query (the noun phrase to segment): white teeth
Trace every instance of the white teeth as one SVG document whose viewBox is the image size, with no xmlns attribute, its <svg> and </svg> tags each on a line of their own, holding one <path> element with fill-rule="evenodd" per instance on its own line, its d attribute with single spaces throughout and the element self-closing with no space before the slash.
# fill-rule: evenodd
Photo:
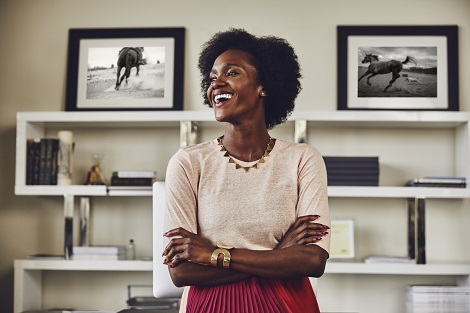
<svg viewBox="0 0 470 313">
<path fill-rule="evenodd" d="M 220 101 L 220 99 L 224 99 L 226 100 L 231 99 L 232 95 L 230 94 L 219 94 L 221 95 L 217 95 L 214 97 L 214 101 L 217 103 L 221 102 Z"/>
</svg>

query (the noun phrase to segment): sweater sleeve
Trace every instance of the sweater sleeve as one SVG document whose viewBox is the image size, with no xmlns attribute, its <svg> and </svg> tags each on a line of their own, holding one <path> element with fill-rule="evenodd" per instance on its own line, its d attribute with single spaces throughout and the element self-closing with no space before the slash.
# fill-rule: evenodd
<svg viewBox="0 0 470 313">
<path fill-rule="evenodd" d="M 194 171 L 189 155 L 181 148 L 170 160 L 167 168 L 165 184 L 166 206 L 164 225 L 164 232 L 179 227 L 181 227 L 196 234 L 198 230 L 197 223 L 197 176 Z"/>
<path fill-rule="evenodd" d="M 313 146 L 307 146 L 302 157 L 299 166 L 298 181 L 299 195 L 297 209 L 297 216 L 312 215 L 318 214 L 320 217 L 315 221 L 321 224 L 331 227 L 331 223 L 329 211 L 327 188 L 327 174 L 325 164 L 322 156 Z M 317 244 L 329 253 L 330 245 L 330 241 L 331 229 L 328 235 L 324 236 Z"/>
</svg>

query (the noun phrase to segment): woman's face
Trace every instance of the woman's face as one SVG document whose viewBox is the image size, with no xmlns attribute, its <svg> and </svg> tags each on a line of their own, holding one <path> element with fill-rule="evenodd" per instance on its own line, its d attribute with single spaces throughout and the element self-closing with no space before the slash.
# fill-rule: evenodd
<svg viewBox="0 0 470 313">
<path fill-rule="evenodd" d="M 248 119 L 261 118 L 264 122 L 264 108 L 261 93 L 263 88 L 258 79 L 258 74 L 256 69 L 251 62 L 251 54 L 240 50 L 227 50 L 220 55 L 214 62 L 212 70 L 210 74 L 211 84 L 207 91 L 207 97 L 214 110 L 215 114 L 216 120 L 220 122 L 230 122 L 235 124 L 240 123 Z"/>
</svg>

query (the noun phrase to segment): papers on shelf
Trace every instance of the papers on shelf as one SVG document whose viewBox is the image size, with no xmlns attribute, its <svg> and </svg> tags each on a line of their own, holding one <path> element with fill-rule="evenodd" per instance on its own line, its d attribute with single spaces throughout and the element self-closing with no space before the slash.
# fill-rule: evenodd
<svg viewBox="0 0 470 313">
<path fill-rule="evenodd" d="M 415 263 L 415 260 L 409 258 L 409 257 L 389 256 L 370 256 L 365 258 L 364 262 L 368 264 L 379 263 L 396 263 L 407 264 L 411 264 Z"/>
<path fill-rule="evenodd" d="M 470 312 L 470 302 L 467 300 L 470 294 L 470 290 L 468 286 L 450 286 L 440 285 L 436 286 L 430 285 L 431 286 L 421 285 L 414 285 L 410 286 L 407 286 L 406 299 L 406 313 L 426 313 L 439 312 L 451 313 Z"/>
</svg>

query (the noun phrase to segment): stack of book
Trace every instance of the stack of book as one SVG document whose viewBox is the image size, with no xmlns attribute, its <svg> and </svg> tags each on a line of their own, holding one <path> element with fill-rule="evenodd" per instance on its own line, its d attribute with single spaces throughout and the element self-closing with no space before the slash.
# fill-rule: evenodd
<svg viewBox="0 0 470 313">
<path fill-rule="evenodd" d="M 112 174 L 110 186 L 127 187 L 151 187 L 155 181 L 157 175 L 156 171 L 145 170 L 143 171 L 114 171 Z"/>
<path fill-rule="evenodd" d="M 470 312 L 469 291 L 469 286 L 407 286 L 406 303 L 406 313 L 457 313 Z"/>
<path fill-rule="evenodd" d="M 348 157 L 326 156 L 324 158 L 327 171 L 328 183 L 329 186 L 379 186 L 379 164 L 378 157 Z"/>
<path fill-rule="evenodd" d="M 114 245 L 112 246 L 77 246 L 73 247 L 73 259 L 76 260 L 122 260 L 127 259 L 127 247 L 123 245 Z"/>
<path fill-rule="evenodd" d="M 26 145 L 26 185 L 57 185 L 58 156 L 59 144 L 59 139 L 55 138 L 28 138 Z"/>
<path fill-rule="evenodd" d="M 424 176 L 426 177 L 415 178 L 407 182 L 405 186 L 418 187 L 440 187 L 461 188 L 466 188 L 466 177 L 442 176 Z"/>
</svg>

